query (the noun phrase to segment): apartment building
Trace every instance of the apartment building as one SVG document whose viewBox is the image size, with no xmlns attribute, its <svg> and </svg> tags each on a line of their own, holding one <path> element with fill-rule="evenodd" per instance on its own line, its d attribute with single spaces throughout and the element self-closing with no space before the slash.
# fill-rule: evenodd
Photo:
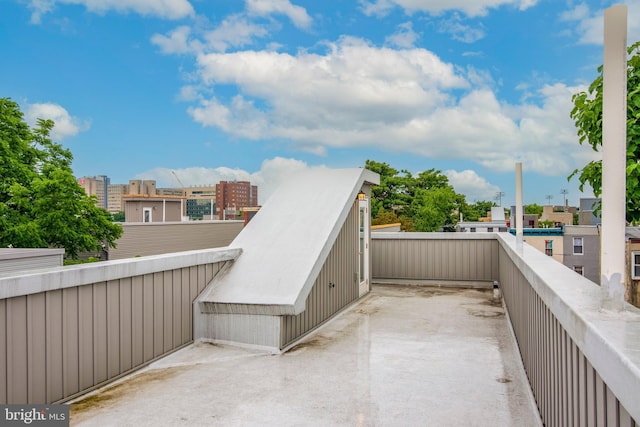
<svg viewBox="0 0 640 427">
<path fill-rule="evenodd" d="M 82 177 L 77 179 L 78 184 L 83 188 L 86 194 L 90 196 L 95 195 L 97 198 L 97 206 L 107 209 L 108 207 L 108 192 L 110 183 L 110 179 L 105 175 L 96 175 L 98 176 Z"/>
<path fill-rule="evenodd" d="M 227 219 L 229 212 L 236 212 L 246 207 L 254 207 L 258 206 L 258 190 L 257 186 L 253 185 L 248 181 L 221 181 L 216 186 L 216 212 L 221 219 Z"/>
</svg>

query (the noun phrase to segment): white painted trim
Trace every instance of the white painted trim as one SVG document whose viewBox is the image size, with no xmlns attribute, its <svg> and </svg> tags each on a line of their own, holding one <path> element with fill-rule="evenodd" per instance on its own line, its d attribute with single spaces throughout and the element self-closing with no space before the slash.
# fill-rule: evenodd
<svg viewBox="0 0 640 427">
<path fill-rule="evenodd" d="M 59 267 L 39 271 L 35 273 L 27 274 L 23 271 L 10 276 L 0 278 L 0 299 L 16 297 L 48 291 L 96 283 L 175 269 L 206 264 L 235 260 L 243 250 L 239 248 L 213 248 L 215 249 L 197 250 L 150 256 Z"/>
<path fill-rule="evenodd" d="M 153 208 L 151 207 L 143 207 L 142 214 L 142 222 L 145 223 L 152 223 L 153 221 Z M 149 221 L 147 221 L 145 220 L 146 212 L 149 212 Z"/>
<path fill-rule="evenodd" d="M 630 264 L 631 272 L 631 276 L 633 280 L 640 280 L 640 275 L 636 275 L 635 273 L 635 269 L 636 263 L 635 265 L 634 259 L 636 255 L 640 255 L 640 251 L 632 251 L 631 254 Z M 640 264 L 636 264 L 639 266 L 640 266 Z"/>
</svg>

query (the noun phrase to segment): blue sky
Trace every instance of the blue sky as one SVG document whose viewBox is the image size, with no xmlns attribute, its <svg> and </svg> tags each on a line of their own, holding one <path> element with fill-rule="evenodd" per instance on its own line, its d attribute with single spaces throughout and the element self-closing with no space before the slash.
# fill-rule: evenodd
<svg viewBox="0 0 640 427">
<path fill-rule="evenodd" d="M 259 186 L 261 203 L 281 181 L 300 169 L 320 167 L 360 167 L 370 158 L 413 173 L 432 168 L 441 170 L 468 201 L 491 200 L 499 190 L 504 192 L 503 206 L 515 202 L 514 162 L 523 161 L 525 203 L 562 202 L 561 188 L 569 190 L 569 201 L 576 205 L 580 196 L 576 180 L 566 181 L 570 172 L 598 155 L 579 145 L 570 115 L 572 94 L 587 87 L 602 60 L 602 13 L 611 1 L 529 0 L 363 0 L 357 1 L 233 0 L 0 0 L 0 95 L 18 101 L 29 122 L 39 117 L 55 119 L 54 138 L 72 151 L 76 176 L 108 175 L 113 183 L 124 183 L 133 178 L 155 178 L 160 186 L 178 186 L 173 170 L 185 185 L 211 184 L 223 179 L 248 179 Z M 629 45 L 640 38 L 640 0 L 629 1 Z"/>
</svg>

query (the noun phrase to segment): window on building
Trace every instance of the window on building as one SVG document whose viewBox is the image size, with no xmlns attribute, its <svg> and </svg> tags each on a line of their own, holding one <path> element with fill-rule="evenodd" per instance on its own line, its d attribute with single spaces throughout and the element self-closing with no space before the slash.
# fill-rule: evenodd
<svg viewBox="0 0 640 427">
<path fill-rule="evenodd" d="M 573 240 L 573 254 L 576 255 L 582 255 L 583 253 L 583 238 L 581 237 L 574 237 Z"/>
<path fill-rule="evenodd" d="M 573 266 L 573 270 L 577 273 L 584 276 L 584 271 L 583 266 Z"/>
<path fill-rule="evenodd" d="M 553 241 L 551 240 L 545 240 L 545 254 L 549 256 L 552 256 L 553 254 Z"/>
<path fill-rule="evenodd" d="M 493 232 L 493 227 L 488 227 L 487 230 L 489 232 Z"/>
<path fill-rule="evenodd" d="M 475 227 L 471 227 L 470 230 L 470 232 L 476 232 L 476 228 Z"/>
<path fill-rule="evenodd" d="M 640 279 L 640 252 L 632 252 L 632 277 L 635 281 L 636 280 Z"/>
</svg>

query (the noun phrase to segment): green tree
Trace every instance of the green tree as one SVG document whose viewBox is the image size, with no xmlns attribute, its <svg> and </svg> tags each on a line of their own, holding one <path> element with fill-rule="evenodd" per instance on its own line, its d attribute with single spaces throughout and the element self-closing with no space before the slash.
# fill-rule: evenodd
<svg viewBox="0 0 640 427">
<path fill-rule="evenodd" d="M 50 140 L 49 135 L 54 123 L 50 120 L 40 120 L 32 130 L 24 121 L 22 113 L 16 103 L 7 98 L 0 98 L 0 247 L 44 248 L 49 247 L 64 248 L 67 256 L 75 259 L 81 251 L 100 250 L 104 244 L 113 247 L 122 233 L 121 226 L 113 223 L 110 214 L 96 205 L 96 198 L 88 196 L 75 180 L 71 168 L 72 156 L 70 151 Z"/>
<path fill-rule="evenodd" d="M 539 216 L 541 216 L 543 212 L 543 206 L 533 203 L 535 204 L 529 204 L 525 206 L 525 214 L 536 214 Z"/>
<path fill-rule="evenodd" d="M 629 56 L 627 70 L 627 151 L 626 212 L 627 222 L 640 222 L 640 42 L 636 42 L 628 48 Z M 594 151 L 599 151 L 602 144 L 602 117 L 603 87 L 602 65 L 598 68 L 599 76 L 592 82 L 587 91 L 577 93 L 572 98 L 574 106 L 571 112 L 571 116 L 577 127 L 580 144 L 586 143 L 590 145 Z M 581 169 L 575 169 L 568 179 L 578 176 L 581 192 L 584 188 L 585 184 L 589 184 L 597 197 L 602 193 L 602 161 L 591 161 Z"/>
<path fill-rule="evenodd" d="M 488 216 L 486 215 L 491 212 L 491 208 L 497 206 L 496 202 L 488 201 L 477 201 L 472 204 L 467 204 L 466 208 L 463 211 L 463 219 L 466 221 L 478 221 L 479 218 Z"/>
<path fill-rule="evenodd" d="M 120 212 L 113 213 L 112 216 L 112 220 L 115 222 L 125 222 L 125 212 L 123 211 L 118 211 Z"/>
<path fill-rule="evenodd" d="M 463 202 L 464 198 L 454 192 L 452 186 L 448 186 L 432 188 L 427 190 L 419 189 L 416 193 L 411 206 L 413 213 L 413 220 L 416 231 L 428 232 L 439 231 L 455 231 L 455 225 L 458 221 L 458 214 L 461 200 Z"/>
<path fill-rule="evenodd" d="M 385 215 L 390 212 L 401 221 L 403 231 L 436 231 L 441 229 L 452 230 L 458 220 L 459 212 L 464 211 L 467 205 L 463 195 L 457 194 L 449 184 L 447 177 L 438 170 L 430 169 L 422 172 L 414 177 L 408 170 L 398 170 L 385 163 L 367 160 L 365 166 L 368 169 L 380 174 L 380 185 L 372 188 L 372 217 L 376 219 L 381 212 Z"/>
</svg>

